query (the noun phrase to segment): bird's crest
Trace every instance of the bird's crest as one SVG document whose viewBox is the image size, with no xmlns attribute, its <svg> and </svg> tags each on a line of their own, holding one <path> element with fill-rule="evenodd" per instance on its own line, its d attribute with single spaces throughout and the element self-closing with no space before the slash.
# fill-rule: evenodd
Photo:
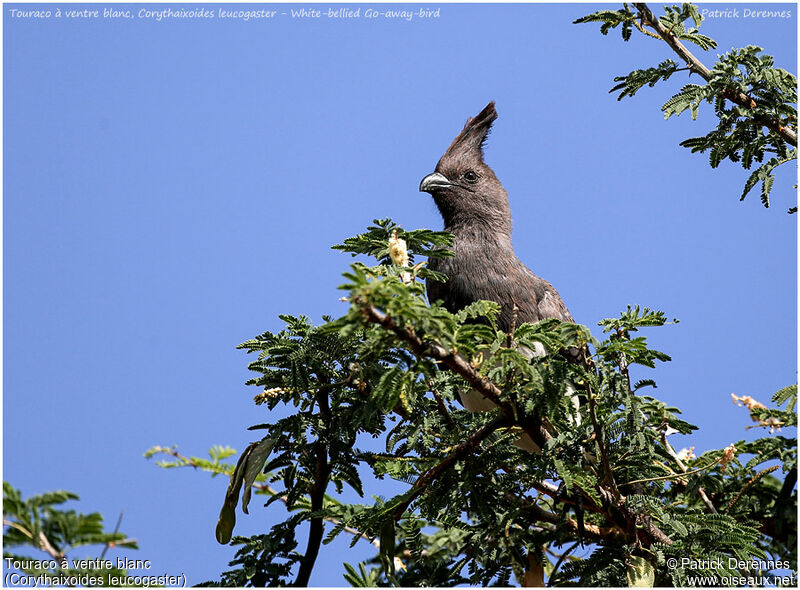
<svg viewBox="0 0 800 590">
<path fill-rule="evenodd" d="M 451 154 L 457 150 L 466 152 L 473 151 L 477 151 L 481 158 L 483 157 L 483 147 L 493 123 L 498 116 L 495 107 L 495 102 L 491 100 L 477 116 L 469 118 L 461 132 L 453 141 L 445 154 Z"/>
</svg>

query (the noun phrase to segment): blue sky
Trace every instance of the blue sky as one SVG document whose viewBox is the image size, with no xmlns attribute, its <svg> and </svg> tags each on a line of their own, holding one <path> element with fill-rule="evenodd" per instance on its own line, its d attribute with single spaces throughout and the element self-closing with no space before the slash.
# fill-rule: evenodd
<svg viewBox="0 0 800 590">
<path fill-rule="evenodd" d="M 337 315 L 345 311 L 336 287 L 351 258 L 328 248 L 380 217 L 391 217 L 407 228 L 442 226 L 432 200 L 417 188 L 467 118 L 495 99 L 499 115 L 485 155 L 511 196 L 516 254 L 557 287 L 577 321 L 590 326 L 634 304 L 659 308 L 682 322 L 647 334 L 654 346 L 672 355 L 674 361 L 642 375 L 658 380 L 657 396 L 679 407 L 702 431 L 674 445 L 716 449 L 747 436 L 748 415 L 731 403 L 730 393 L 751 395 L 766 403 L 774 391 L 796 381 L 796 219 L 784 213 L 794 202 L 795 169 L 780 170 L 770 210 L 763 209 L 756 194 L 737 202 L 747 173 L 729 162 L 714 170 L 677 143 L 710 129 L 710 113 L 664 121 L 658 107 L 687 80 L 678 77 L 620 103 L 608 91 L 615 76 L 674 57 L 665 45 L 638 35 L 625 44 L 616 31 L 601 37 L 597 26 L 570 24 L 584 14 L 612 5 L 439 5 L 438 19 L 296 19 L 281 15 L 269 20 L 12 18 L 10 10 L 36 6 L 4 4 L 4 332 L 3 477 L 27 494 L 65 488 L 81 495 L 80 511 L 101 511 L 111 525 L 124 508 L 123 530 L 141 541 L 133 557 L 152 560 L 152 573 L 186 574 L 190 583 L 218 578 L 234 551 L 215 542 L 213 533 L 226 482 L 187 471 L 163 471 L 141 456 L 151 445 L 177 445 L 185 454 L 202 456 L 215 443 L 242 449 L 254 436 L 245 427 L 270 419 L 253 405 L 246 356 L 234 346 L 261 332 L 280 328 L 277 314 Z M 707 8 L 789 9 L 791 18 L 708 18 L 702 29 L 720 45 L 701 59 L 710 66 L 718 51 L 759 44 L 785 69 L 797 72 L 796 5 L 719 4 Z M 324 547 L 312 584 L 343 585 L 341 561 L 356 562 L 370 552 L 366 544 L 349 551 L 345 540 Z M 280 506 L 239 517 L 238 534 L 260 533 L 283 516 Z M 113 5 L 133 11 L 191 6 Z"/>
</svg>

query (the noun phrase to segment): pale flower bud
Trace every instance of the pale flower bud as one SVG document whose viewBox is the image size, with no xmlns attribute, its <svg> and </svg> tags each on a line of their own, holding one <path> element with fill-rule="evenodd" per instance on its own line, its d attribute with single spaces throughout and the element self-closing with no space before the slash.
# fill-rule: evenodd
<svg viewBox="0 0 800 590">
<path fill-rule="evenodd" d="M 396 266 L 405 267 L 409 265 L 409 260 L 406 241 L 397 236 L 397 230 L 393 230 L 392 235 L 389 239 L 389 244 L 388 242 L 390 256 L 393 262 Z"/>
<path fill-rule="evenodd" d="M 751 413 L 751 418 L 754 409 L 765 409 L 766 407 L 762 404 L 750 396 L 738 396 L 732 393 L 731 396 L 734 404 L 741 407 L 746 407 Z M 758 419 L 753 418 L 754 422 Z"/>
<path fill-rule="evenodd" d="M 267 389 L 256 395 L 254 398 L 255 403 L 259 405 L 266 402 L 270 399 L 273 399 L 284 393 L 288 390 L 278 387 L 273 388 Z"/>
<path fill-rule="evenodd" d="M 770 417 L 759 421 L 760 426 L 768 427 L 772 435 L 776 429 L 779 430 L 785 424 L 775 417 Z"/>
<path fill-rule="evenodd" d="M 406 241 L 397 236 L 397 230 L 394 229 L 388 243 L 389 253 L 392 260 L 395 265 L 401 267 L 407 267 L 409 264 L 409 259 Z M 410 283 L 413 279 L 411 273 L 401 273 L 401 280 L 406 284 Z"/>
<path fill-rule="evenodd" d="M 720 461 L 721 469 L 722 473 L 725 473 L 728 464 L 732 461 L 735 456 L 737 450 L 734 444 L 731 444 L 723 450 L 723 453 Z"/>
<path fill-rule="evenodd" d="M 694 446 L 687 448 L 681 449 L 677 454 L 678 459 L 684 463 L 693 460 L 695 457 L 694 451 L 695 447 Z"/>
</svg>

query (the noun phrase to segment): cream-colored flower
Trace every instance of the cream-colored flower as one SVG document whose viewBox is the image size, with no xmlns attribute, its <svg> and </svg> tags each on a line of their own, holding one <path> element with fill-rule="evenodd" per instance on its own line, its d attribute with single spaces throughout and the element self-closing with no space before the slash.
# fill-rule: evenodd
<svg viewBox="0 0 800 590">
<path fill-rule="evenodd" d="M 277 387 L 265 390 L 255 396 L 254 399 L 255 403 L 258 405 L 262 404 L 269 400 L 278 397 L 282 393 L 286 391 L 284 388 Z"/>
<path fill-rule="evenodd" d="M 392 260 L 395 265 L 401 267 L 409 267 L 409 258 L 406 241 L 398 237 L 397 230 L 394 229 L 388 243 L 389 253 Z M 411 273 L 404 272 L 400 274 L 403 284 L 409 284 L 413 279 Z"/>
<path fill-rule="evenodd" d="M 393 262 L 396 266 L 405 267 L 409 265 L 409 259 L 406 241 L 398 237 L 397 230 L 393 230 L 392 235 L 389 239 L 389 244 L 388 242 L 390 256 Z"/>
<path fill-rule="evenodd" d="M 732 461 L 736 454 L 737 450 L 734 444 L 731 444 L 723 450 L 723 453 L 720 461 L 721 469 L 722 473 L 724 474 L 727 468 L 727 465 Z"/>
</svg>

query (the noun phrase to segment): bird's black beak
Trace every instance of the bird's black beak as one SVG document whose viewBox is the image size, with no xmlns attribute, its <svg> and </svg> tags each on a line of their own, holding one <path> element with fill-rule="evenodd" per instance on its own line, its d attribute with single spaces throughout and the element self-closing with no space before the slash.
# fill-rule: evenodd
<svg viewBox="0 0 800 590">
<path fill-rule="evenodd" d="M 436 190 L 452 186 L 452 183 L 443 175 L 439 173 L 432 173 L 422 179 L 419 188 L 420 192 L 427 192 L 432 194 Z"/>
</svg>

